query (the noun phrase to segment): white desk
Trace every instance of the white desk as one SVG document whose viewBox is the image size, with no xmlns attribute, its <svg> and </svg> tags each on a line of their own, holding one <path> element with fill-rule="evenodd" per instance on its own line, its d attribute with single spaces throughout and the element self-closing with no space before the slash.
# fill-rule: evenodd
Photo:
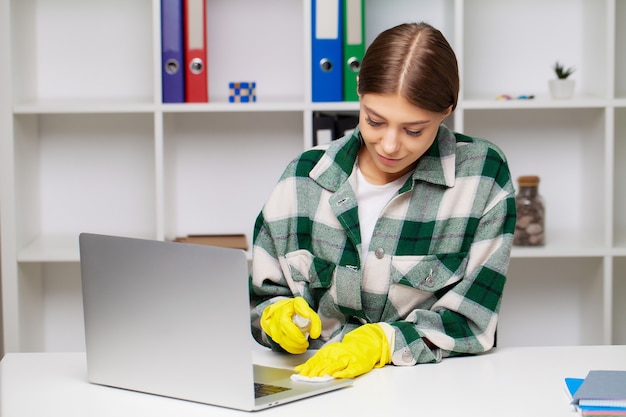
<svg viewBox="0 0 626 417">
<path fill-rule="evenodd" d="M 577 415 L 569 404 L 564 390 L 563 377 L 584 377 L 590 369 L 626 369 L 626 346 L 570 347 L 499 348 L 486 355 L 445 359 L 439 364 L 418 365 L 413 367 L 387 367 L 375 370 L 357 379 L 352 387 L 255 413 L 270 416 L 302 417 L 375 415 L 462 416 L 500 417 L 505 416 L 566 416 L 573 417 Z M 147 416 L 220 416 L 249 415 L 249 413 L 89 384 L 86 379 L 85 353 L 18 353 L 6 355 L 0 363 L 0 416 L 5 417 L 50 417 Z M 267 352 L 256 352 L 255 362 L 288 367 L 300 362 L 300 359 Z"/>
</svg>

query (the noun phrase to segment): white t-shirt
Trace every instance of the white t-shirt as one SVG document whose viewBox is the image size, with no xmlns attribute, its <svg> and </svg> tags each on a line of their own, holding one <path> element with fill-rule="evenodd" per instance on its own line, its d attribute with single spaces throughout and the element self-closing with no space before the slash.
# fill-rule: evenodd
<svg viewBox="0 0 626 417">
<path fill-rule="evenodd" d="M 360 228 L 362 243 L 361 254 L 364 261 L 369 249 L 369 246 L 376 223 L 382 210 L 385 206 L 403 185 L 412 173 L 411 171 L 400 178 L 384 185 L 375 185 L 368 182 L 360 170 L 357 164 L 356 171 L 356 192 L 358 204 L 358 213 L 360 224 Z"/>
</svg>

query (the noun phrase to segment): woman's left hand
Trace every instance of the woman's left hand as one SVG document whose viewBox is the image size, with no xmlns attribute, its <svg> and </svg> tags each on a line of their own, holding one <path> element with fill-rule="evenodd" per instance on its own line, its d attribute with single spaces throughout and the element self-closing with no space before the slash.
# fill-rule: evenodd
<svg viewBox="0 0 626 417">
<path fill-rule="evenodd" d="M 337 378 L 352 378 L 368 372 L 375 367 L 381 367 L 391 362 L 391 354 L 388 341 L 383 328 L 377 324 L 365 324 L 345 335 L 342 341 L 329 344 L 324 346 L 312 357 L 304 363 L 294 368 L 294 371 L 303 376 L 312 377 L 320 377 L 328 375 Z"/>
</svg>

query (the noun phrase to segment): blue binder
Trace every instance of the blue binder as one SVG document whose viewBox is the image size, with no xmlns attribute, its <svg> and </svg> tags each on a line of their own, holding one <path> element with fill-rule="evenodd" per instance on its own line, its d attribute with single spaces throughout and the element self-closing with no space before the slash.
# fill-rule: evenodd
<svg viewBox="0 0 626 417">
<path fill-rule="evenodd" d="M 324 102 L 343 101 L 343 76 L 342 63 L 343 59 L 342 12 L 342 0 L 312 0 L 312 102 Z"/>
<path fill-rule="evenodd" d="M 162 80 L 162 99 L 163 103 L 180 103 L 185 102 L 185 85 L 184 76 L 185 72 L 184 63 L 183 26 L 183 0 L 161 0 L 161 14 Z"/>
</svg>

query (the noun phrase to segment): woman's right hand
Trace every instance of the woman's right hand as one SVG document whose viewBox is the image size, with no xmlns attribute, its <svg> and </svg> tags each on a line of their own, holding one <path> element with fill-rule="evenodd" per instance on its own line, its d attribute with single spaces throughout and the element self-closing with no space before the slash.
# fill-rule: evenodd
<svg viewBox="0 0 626 417">
<path fill-rule="evenodd" d="M 302 296 L 278 301 L 266 307 L 262 314 L 260 322 L 261 326 L 267 335 L 289 353 L 296 354 L 304 353 L 309 346 L 308 337 L 315 339 L 319 337 L 321 333 L 321 321 L 318 314 L 310 308 L 307 302 Z M 294 323 L 294 317 L 301 324 L 303 319 L 308 321 L 307 325 L 301 327 Z"/>
</svg>

